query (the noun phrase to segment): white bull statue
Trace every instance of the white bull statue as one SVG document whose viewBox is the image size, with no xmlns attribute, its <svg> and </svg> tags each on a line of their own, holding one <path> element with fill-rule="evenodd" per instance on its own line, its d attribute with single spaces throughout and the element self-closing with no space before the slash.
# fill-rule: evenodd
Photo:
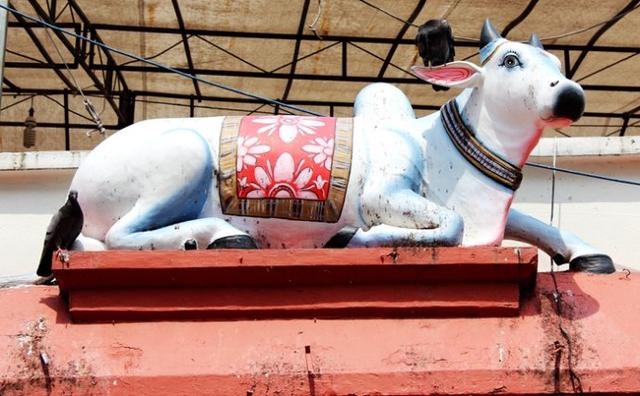
<svg viewBox="0 0 640 396">
<path fill-rule="evenodd" d="M 429 83 L 465 90 L 435 113 L 417 119 L 406 96 L 390 84 L 374 84 L 366 87 L 357 95 L 354 118 L 267 116 L 158 119 L 139 122 L 111 136 L 92 151 L 79 168 L 69 189 L 76 191 L 85 218 L 82 233 L 74 243 L 74 249 L 165 249 L 322 247 L 345 226 L 358 229 L 346 246 L 462 246 L 499 245 L 504 238 L 519 240 L 538 246 L 560 263 L 570 262 L 573 269 L 601 272 L 614 271 L 611 259 L 575 236 L 545 224 L 510 207 L 521 178 L 521 169 L 546 126 L 566 126 L 577 120 L 584 111 L 584 93 L 579 85 L 561 75 L 559 59 L 544 50 L 534 34 L 527 44 L 502 39 L 487 20 L 481 34 L 481 67 L 462 60 L 434 68 L 414 66 L 413 73 Z"/>
</svg>

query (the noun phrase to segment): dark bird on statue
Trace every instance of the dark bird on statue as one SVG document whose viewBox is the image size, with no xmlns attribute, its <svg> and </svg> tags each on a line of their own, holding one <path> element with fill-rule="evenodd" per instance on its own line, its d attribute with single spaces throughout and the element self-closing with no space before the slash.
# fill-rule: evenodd
<svg viewBox="0 0 640 396">
<path fill-rule="evenodd" d="M 68 250 L 72 245 L 82 230 L 83 222 L 83 214 L 77 199 L 78 195 L 76 191 L 70 191 L 66 202 L 52 218 L 50 223 L 47 229 L 39 265 L 37 271 L 37 275 L 44 277 L 49 277 L 52 273 L 52 259 L 53 253 L 60 249 Z"/>
<path fill-rule="evenodd" d="M 428 21 L 419 27 L 416 39 L 416 44 L 418 48 L 420 57 L 421 57 L 425 66 L 438 66 L 453 61 L 455 54 L 454 42 L 451 27 L 445 19 L 436 19 Z M 436 85 L 431 85 L 435 91 L 448 90 L 449 88 Z"/>
</svg>

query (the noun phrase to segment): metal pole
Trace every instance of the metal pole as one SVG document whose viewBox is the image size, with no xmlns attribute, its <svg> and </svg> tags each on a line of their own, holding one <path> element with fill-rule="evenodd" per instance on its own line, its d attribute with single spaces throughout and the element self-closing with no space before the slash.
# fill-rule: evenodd
<svg viewBox="0 0 640 396">
<path fill-rule="evenodd" d="M 70 150 L 70 138 L 69 115 L 69 107 L 68 92 L 65 88 L 64 95 L 64 115 L 65 137 L 65 150 L 68 151 Z"/>
<path fill-rule="evenodd" d="M 0 82 L 3 81 L 4 73 L 4 63 L 6 43 L 7 25 L 7 12 L 5 8 L 1 8 L 0 11 Z M 8 0 L 0 0 L 0 5 L 6 7 L 8 4 Z M 2 83 L 0 83 L 0 99 L 1 101 L 2 87 Z"/>
</svg>

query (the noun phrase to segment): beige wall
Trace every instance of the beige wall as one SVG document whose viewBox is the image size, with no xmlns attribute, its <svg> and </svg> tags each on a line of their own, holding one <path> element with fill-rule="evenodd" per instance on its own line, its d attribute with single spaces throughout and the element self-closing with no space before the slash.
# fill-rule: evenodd
<svg viewBox="0 0 640 396">
<path fill-rule="evenodd" d="M 555 216 L 554 224 L 574 232 L 611 255 L 618 266 L 640 270 L 640 257 L 637 252 L 638 239 L 640 235 L 640 187 L 618 184 L 558 173 L 556 181 Z M 64 202 L 68 186 L 74 173 L 74 169 L 30 170 L 5 170 L 0 172 L 0 276 L 17 275 L 34 271 L 38 261 L 45 231 L 52 213 Z M 640 180 L 640 155 L 606 156 L 584 155 L 558 158 L 556 165 L 633 180 Z M 551 187 L 549 171 L 526 168 L 524 182 L 517 195 L 514 206 L 525 211 L 546 222 L 549 220 Z M 550 163 L 549 157 L 536 157 L 532 161 Z M 541 269 L 548 268 L 548 258 L 542 258 Z M 54 167 L 53 160 L 46 167 Z M 4 169 L 13 168 L 5 164 Z M 39 167 L 33 164 L 26 167 Z"/>
</svg>

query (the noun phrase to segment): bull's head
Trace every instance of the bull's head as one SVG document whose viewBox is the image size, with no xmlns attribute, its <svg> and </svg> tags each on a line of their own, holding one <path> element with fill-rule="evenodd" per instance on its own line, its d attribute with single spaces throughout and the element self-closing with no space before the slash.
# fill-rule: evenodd
<svg viewBox="0 0 640 396">
<path fill-rule="evenodd" d="M 482 29 L 480 44 L 480 55 L 482 66 L 463 61 L 453 62 L 434 68 L 415 66 L 411 69 L 418 77 L 430 83 L 448 87 L 469 88 L 476 88 L 482 92 L 482 103 L 489 114 L 499 114 L 503 117 L 524 122 L 533 122 L 539 128 L 550 126 L 558 127 L 567 126 L 580 118 L 584 110 L 584 93 L 581 86 L 562 75 L 558 58 L 544 50 L 537 36 L 533 33 L 528 43 L 512 42 L 501 37 L 488 19 Z"/>
</svg>

